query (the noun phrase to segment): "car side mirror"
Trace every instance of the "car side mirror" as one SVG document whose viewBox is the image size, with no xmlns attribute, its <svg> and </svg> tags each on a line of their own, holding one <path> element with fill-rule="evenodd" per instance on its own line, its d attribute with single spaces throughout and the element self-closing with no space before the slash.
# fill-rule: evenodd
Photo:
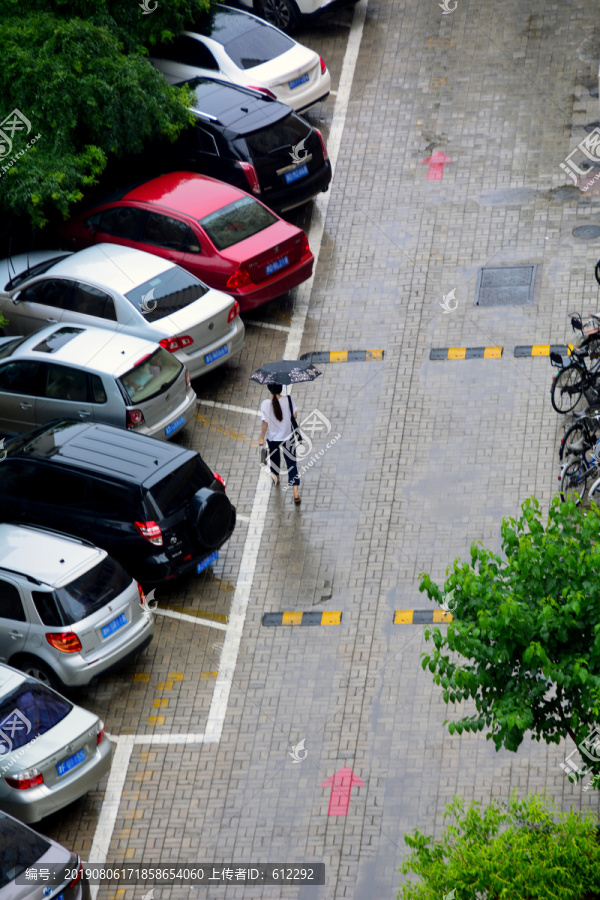
<svg viewBox="0 0 600 900">
<path fill-rule="evenodd" d="M 13 297 L 12 301 L 14 305 L 19 305 L 21 301 L 21 298 L 22 292 L 20 292 L 14 297 Z"/>
</svg>

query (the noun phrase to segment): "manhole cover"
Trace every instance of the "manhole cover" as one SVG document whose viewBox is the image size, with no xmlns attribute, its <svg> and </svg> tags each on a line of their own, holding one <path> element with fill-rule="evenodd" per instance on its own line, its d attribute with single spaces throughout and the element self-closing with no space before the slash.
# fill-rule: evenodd
<svg viewBox="0 0 600 900">
<path fill-rule="evenodd" d="M 600 226 L 596 225 L 586 225 L 575 228 L 572 233 L 576 238 L 584 240 L 589 240 L 600 237 Z"/>
<path fill-rule="evenodd" d="M 537 265 L 524 265 L 520 266 L 484 267 L 479 269 L 476 290 L 475 305 L 484 306 L 524 305 L 532 304 L 536 270 Z"/>
</svg>

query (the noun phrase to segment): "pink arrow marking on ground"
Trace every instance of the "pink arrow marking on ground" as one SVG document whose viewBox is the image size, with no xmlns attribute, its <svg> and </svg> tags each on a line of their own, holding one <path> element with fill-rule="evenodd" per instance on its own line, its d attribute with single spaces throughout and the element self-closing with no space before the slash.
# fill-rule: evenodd
<svg viewBox="0 0 600 900">
<path fill-rule="evenodd" d="M 343 816 L 347 815 L 353 786 L 364 786 L 364 784 L 353 772 L 349 767 L 345 766 L 324 782 L 319 786 L 331 786 L 331 791 L 327 814 L 329 816 Z"/>
<path fill-rule="evenodd" d="M 435 151 L 431 156 L 424 159 L 420 164 L 429 164 L 426 180 L 442 180 L 445 163 L 454 162 L 454 161 L 442 151 Z"/>
</svg>

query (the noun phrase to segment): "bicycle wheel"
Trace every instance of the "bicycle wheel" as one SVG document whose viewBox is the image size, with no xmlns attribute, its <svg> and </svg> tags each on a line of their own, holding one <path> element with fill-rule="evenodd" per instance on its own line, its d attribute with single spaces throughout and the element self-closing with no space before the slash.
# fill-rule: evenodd
<svg viewBox="0 0 600 900">
<path fill-rule="evenodd" d="M 559 460 L 562 461 L 564 456 L 566 458 L 573 455 L 579 455 L 584 452 L 593 448 L 597 442 L 595 430 L 592 426 L 598 427 L 598 423 L 594 422 L 592 424 L 586 419 L 581 419 L 569 427 L 561 440 L 559 451 Z"/>
<path fill-rule="evenodd" d="M 583 392 L 589 406 L 598 406 L 600 403 L 600 381 L 598 375 L 593 382 L 586 384 Z"/>
<path fill-rule="evenodd" d="M 589 489 L 588 498 L 590 502 L 593 501 L 600 506 L 600 478 L 597 478 L 593 483 Z"/>
<path fill-rule="evenodd" d="M 574 459 L 565 466 L 560 477 L 561 484 L 560 493 L 561 500 L 564 502 L 570 494 L 575 493 L 578 498 L 577 503 L 580 503 L 585 493 L 587 485 L 587 481 L 591 473 L 591 469 L 589 468 L 585 460 L 583 457 Z"/>
<path fill-rule="evenodd" d="M 581 398 L 583 391 L 583 382 L 585 375 L 585 371 L 581 366 L 573 365 L 561 370 L 554 380 L 551 389 L 551 400 L 553 408 L 560 414 L 565 414 L 571 411 L 577 404 Z"/>
<path fill-rule="evenodd" d="M 600 334 L 593 334 L 583 339 L 579 345 L 579 349 L 587 350 L 590 360 L 594 361 L 600 358 Z"/>
</svg>

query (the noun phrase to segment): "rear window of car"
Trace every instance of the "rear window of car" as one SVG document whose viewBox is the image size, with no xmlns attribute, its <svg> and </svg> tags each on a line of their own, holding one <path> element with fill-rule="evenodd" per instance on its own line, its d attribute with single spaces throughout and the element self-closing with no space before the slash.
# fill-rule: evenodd
<svg viewBox="0 0 600 900">
<path fill-rule="evenodd" d="M 258 66 L 278 57 L 294 47 L 294 41 L 272 28 L 256 23 L 255 27 L 251 28 L 244 34 L 236 37 L 224 44 L 225 52 L 238 67 L 245 70 Z"/>
<path fill-rule="evenodd" d="M 59 262 L 71 254 L 64 254 L 42 262 L 32 267 L 17 275 L 5 285 L 5 290 L 11 290 L 28 280 L 39 275 L 43 274 Z"/>
<path fill-rule="evenodd" d="M 71 703 L 50 689 L 32 679 L 28 679 L 0 700 L 0 758 L 26 745 L 35 738 L 44 734 L 61 722 L 73 708 Z"/>
<path fill-rule="evenodd" d="M 160 348 L 144 359 L 138 362 L 134 368 L 118 379 L 133 404 L 153 399 L 165 391 L 176 381 L 184 366 L 175 356 Z"/>
<path fill-rule="evenodd" d="M 204 229 L 218 250 L 223 250 L 244 240 L 264 230 L 277 222 L 278 218 L 272 213 L 251 197 L 244 197 L 212 213 L 200 220 L 200 224 Z"/>
<path fill-rule="evenodd" d="M 16 878 L 50 850 L 51 845 L 45 838 L 16 821 L 0 814 L 0 890 Z"/>
<path fill-rule="evenodd" d="M 196 492 L 203 488 L 210 486 L 214 480 L 214 475 L 200 457 L 196 456 L 160 481 L 150 489 L 149 494 L 160 515 L 167 516 L 176 511 L 189 501 Z"/>
<path fill-rule="evenodd" d="M 309 126 L 294 115 L 288 115 L 279 121 L 271 124 L 267 127 L 245 135 L 233 142 L 244 151 L 244 144 L 252 157 L 259 157 L 273 155 L 279 151 L 288 151 L 307 138 L 311 132 Z M 305 155 L 302 151 L 305 147 L 300 147 L 297 152 L 301 156 Z"/>
<path fill-rule="evenodd" d="M 186 307 L 205 295 L 209 288 L 194 276 L 179 267 L 174 266 L 166 271 L 142 284 L 125 294 L 128 301 L 139 311 L 143 314 L 145 319 L 149 322 L 157 321 L 174 313 Z"/>
<path fill-rule="evenodd" d="M 127 589 L 133 580 L 115 560 L 107 557 L 100 563 L 67 585 L 49 592 L 32 591 L 32 599 L 43 624 L 52 627 L 60 627 L 73 625 L 103 608 Z"/>
</svg>

